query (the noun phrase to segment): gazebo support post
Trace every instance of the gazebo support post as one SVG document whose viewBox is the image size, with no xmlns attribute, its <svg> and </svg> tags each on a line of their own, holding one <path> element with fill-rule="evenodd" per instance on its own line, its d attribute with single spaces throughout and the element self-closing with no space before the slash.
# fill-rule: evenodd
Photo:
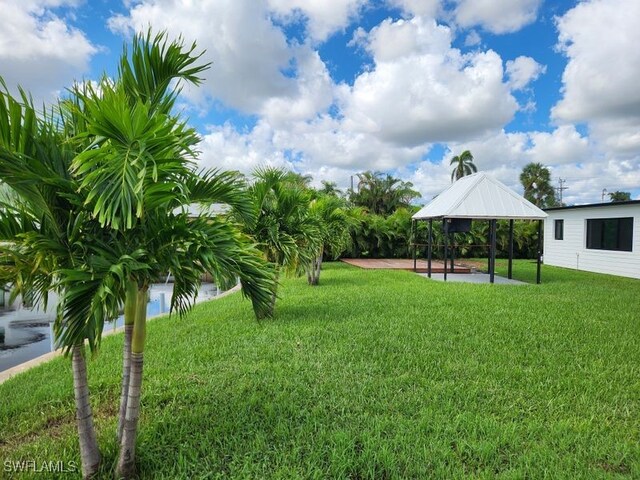
<svg viewBox="0 0 640 480">
<path fill-rule="evenodd" d="M 444 233 L 443 237 L 444 241 L 444 281 L 448 280 L 447 279 L 447 272 L 448 264 L 447 266 L 448 256 L 448 229 L 447 220 L 443 218 L 443 229 Z"/>
<path fill-rule="evenodd" d="M 428 241 L 427 250 L 428 278 L 431 278 L 432 270 L 432 245 L 433 237 L 432 233 L 433 229 L 433 219 L 429 219 L 429 226 Z"/>
<path fill-rule="evenodd" d="M 541 283 L 541 268 L 542 246 L 542 220 L 538 220 L 538 235 L 537 258 L 537 266 L 536 283 L 539 284 Z"/>
<path fill-rule="evenodd" d="M 413 246 L 412 252 L 413 258 L 413 269 L 414 273 L 417 272 L 417 255 L 416 234 L 416 220 L 412 220 L 411 227 L 411 238 L 410 236 Z"/>
<path fill-rule="evenodd" d="M 489 243 L 488 248 L 487 272 L 490 273 L 491 271 L 491 239 L 492 223 L 492 219 L 488 221 L 489 228 L 489 232 L 488 239 Z"/>
<path fill-rule="evenodd" d="M 513 252 L 514 230 L 514 220 L 510 218 L 509 223 L 509 237 L 508 268 L 508 279 L 512 279 L 512 274 Z"/>
<path fill-rule="evenodd" d="M 496 244 L 496 226 L 497 220 L 493 219 L 490 224 L 490 268 L 490 283 L 493 284 L 495 277 L 495 266 Z"/>
<path fill-rule="evenodd" d="M 453 234 L 450 234 L 451 246 L 450 271 L 452 273 L 454 273 L 454 269 L 455 251 L 455 234 L 451 233 Z"/>
</svg>

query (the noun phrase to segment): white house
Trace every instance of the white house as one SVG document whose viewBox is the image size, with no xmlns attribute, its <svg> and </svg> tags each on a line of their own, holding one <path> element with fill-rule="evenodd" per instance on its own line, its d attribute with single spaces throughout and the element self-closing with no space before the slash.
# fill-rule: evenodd
<svg viewBox="0 0 640 480">
<path fill-rule="evenodd" d="M 545 210 L 548 216 L 545 220 L 544 239 L 544 264 L 635 278 L 640 278 L 640 200 L 622 202 L 594 204 L 551 208 Z"/>
</svg>

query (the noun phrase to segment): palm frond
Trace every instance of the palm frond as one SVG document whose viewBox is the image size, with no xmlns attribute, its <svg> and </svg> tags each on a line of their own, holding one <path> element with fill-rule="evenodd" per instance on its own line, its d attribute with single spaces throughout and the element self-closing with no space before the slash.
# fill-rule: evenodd
<svg viewBox="0 0 640 480">
<path fill-rule="evenodd" d="M 126 46 L 121 57 L 119 68 L 119 77 L 129 98 L 149 104 L 152 111 L 162 112 L 166 114 L 170 112 L 181 89 L 180 81 L 197 85 L 201 84 L 202 79 L 199 75 L 209 68 L 210 64 L 196 64 L 204 52 L 196 53 L 196 43 L 192 43 L 189 48 L 185 48 L 184 41 L 180 38 L 170 42 L 166 32 L 161 32 L 153 36 L 149 28 L 146 35 L 136 34 L 133 38 L 130 55 Z"/>
<path fill-rule="evenodd" d="M 199 171 L 196 175 L 190 175 L 184 182 L 185 186 L 189 193 L 189 201 L 205 205 L 222 204 L 230 206 L 234 216 L 247 225 L 251 225 L 255 220 L 256 213 L 243 176 L 239 172 L 229 171 L 221 171 L 217 169 Z"/>
</svg>

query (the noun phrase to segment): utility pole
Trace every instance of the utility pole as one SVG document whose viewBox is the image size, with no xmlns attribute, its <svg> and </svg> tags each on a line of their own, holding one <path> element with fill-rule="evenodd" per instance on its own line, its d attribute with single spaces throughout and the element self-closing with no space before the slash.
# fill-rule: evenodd
<svg viewBox="0 0 640 480">
<path fill-rule="evenodd" d="M 607 194 L 607 189 L 605 188 L 603 188 L 601 198 L 601 202 L 604 203 L 604 199 L 606 194 Z"/>
<path fill-rule="evenodd" d="M 566 179 L 558 178 L 560 186 L 557 188 L 560 205 L 562 205 L 563 193 L 563 191 L 569 188 L 570 187 L 565 187 L 564 184 L 566 183 Z"/>
</svg>

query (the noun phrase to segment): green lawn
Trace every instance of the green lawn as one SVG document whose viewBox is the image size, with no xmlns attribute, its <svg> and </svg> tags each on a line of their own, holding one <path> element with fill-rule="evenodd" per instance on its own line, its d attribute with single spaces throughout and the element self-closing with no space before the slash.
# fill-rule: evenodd
<svg viewBox="0 0 640 480">
<path fill-rule="evenodd" d="M 304 278 L 284 281 L 276 319 L 258 324 L 251 315 L 250 304 L 237 295 L 198 306 L 186 320 L 158 319 L 149 324 L 138 455 L 141 478 L 455 478 L 640 478 L 640 281 L 543 267 L 543 285 L 477 285 L 434 282 L 407 272 L 361 270 L 336 263 L 325 266 L 319 287 L 308 287 Z M 69 360 L 58 359 L 0 385 L 0 478 L 5 461 L 18 459 L 79 461 L 75 432 L 71 376 Z M 115 426 L 119 388 L 121 336 L 106 338 L 99 357 L 90 364 L 90 385 L 105 462 L 104 475 L 108 478 L 116 458 Z M 536 264 L 518 260 L 513 271 L 518 279 L 534 280 Z"/>
</svg>

